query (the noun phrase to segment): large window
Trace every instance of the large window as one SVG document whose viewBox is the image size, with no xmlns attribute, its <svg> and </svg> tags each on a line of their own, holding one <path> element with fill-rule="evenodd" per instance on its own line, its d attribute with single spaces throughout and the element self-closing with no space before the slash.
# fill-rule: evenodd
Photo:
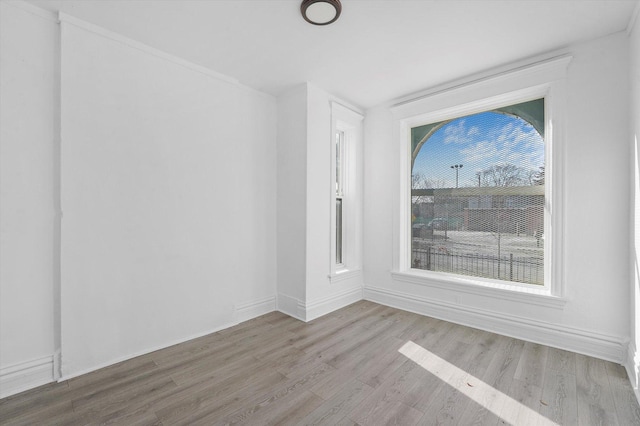
<svg viewBox="0 0 640 426">
<path fill-rule="evenodd" d="M 450 290 L 513 301 L 524 301 L 554 307 L 564 306 L 564 170 L 563 137 L 565 120 L 566 71 L 571 59 L 568 55 L 539 62 L 433 89 L 398 102 L 391 109 L 398 138 L 398 189 L 394 194 L 393 269 L 391 273 L 393 281 L 432 287 L 437 291 Z"/>
<path fill-rule="evenodd" d="M 411 268 L 520 283 L 544 285 L 544 258 L 545 154 L 544 128 L 545 124 L 544 99 L 540 98 L 452 119 L 411 127 L 411 245 L 410 258 Z"/>
</svg>

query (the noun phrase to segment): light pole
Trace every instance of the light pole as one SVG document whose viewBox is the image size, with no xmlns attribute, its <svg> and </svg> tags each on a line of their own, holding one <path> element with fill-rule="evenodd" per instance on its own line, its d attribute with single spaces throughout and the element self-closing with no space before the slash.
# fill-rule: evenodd
<svg viewBox="0 0 640 426">
<path fill-rule="evenodd" d="M 460 169 L 464 166 L 461 164 L 458 164 L 450 166 L 452 169 L 455 169 L 456 175 L 456 188 L 458 188 L 458 179 L 459 169 Z"/>
</svg>

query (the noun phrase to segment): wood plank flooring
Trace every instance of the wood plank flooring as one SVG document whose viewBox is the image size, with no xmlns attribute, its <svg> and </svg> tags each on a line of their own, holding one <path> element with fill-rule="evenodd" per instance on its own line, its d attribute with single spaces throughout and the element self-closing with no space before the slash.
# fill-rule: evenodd
<svg viewBox="0 0 640 426">
<path fill-rule="evenodd" d="M 365 301 L 361 301 L 306 324 L 278 312 L 274 312 L 207 336 L 161 350 L 60 383 L 48 385 L 0 400 L 0 425 L 233 425 L 237 424 L 364 425 L 390 424 L 409 425 L 640 425 L 640 409 L 623 368 L 613 363 L 441 321 Z"/>
</svg>

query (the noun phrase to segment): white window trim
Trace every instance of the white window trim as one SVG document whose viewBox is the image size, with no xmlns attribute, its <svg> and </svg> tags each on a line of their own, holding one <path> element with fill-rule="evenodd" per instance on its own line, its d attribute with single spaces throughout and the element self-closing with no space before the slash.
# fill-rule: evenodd
<svg viewBox="0 0 640 426">
<path fill-rule="evenodd" d="M 471 292 L 489 297 L 528 302 L 559 308 L 563 307 L 565 302 L 564 245 L 564 134 L 566 86 L 566 70 L 571 60 L 571 56 L 562 56 L 433 92 L 414 100 L 395 105 L 392 109 L 394 120 L 394 132 L 399 138 L 399 158 L 398 189 L 394 202 L 393 269 L 392 276 L 395 280 L 432 287 Z M 410 233 L 410 171 L 411 165 L 410 132 L 412 127 L 481 112 L 542 97 L 545 97 L 545 194 L 545 285 L 518 284 L 495 280 L 412 269 L 410 261 L 411 240 Z"/>
<path fill-rule="evenodd" d="M 363 203 L 361 155 L 362 143 L 362 123 L 364 116 L 336 102 L 331 102 L 331 160 L 330 205 L 331 216 L 330 223 L 331 230 L 330 271 L 329 277 L 332 283 L 341 282 L 361 273 L 362 253 L 362 230 L 363 218 L 362 209 Z M 342 264 L 336 264 L 336 194 L 335 185 L 336 167 L 335 136 L 338 131 L 344 132 L 343 185 L 343 237 Z"/>
</svg>

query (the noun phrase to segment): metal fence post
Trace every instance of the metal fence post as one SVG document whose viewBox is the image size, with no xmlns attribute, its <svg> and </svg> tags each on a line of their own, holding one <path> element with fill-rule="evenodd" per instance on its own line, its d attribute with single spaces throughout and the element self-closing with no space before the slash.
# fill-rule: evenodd
<svg viewBox="0 0 640 426">
<path fill-rule="evenodd" d="M 510 253 L 510 264 L 509 268 L 510 272 L 510 281 L 513 281 L 513 253 Z"/>
<path fill-rule="evenodd" d="M 427 270 L 431 270 L 431 246 L 429 246 L 427 247 L 426 260 L 426 268 Z"/>
</svg>

